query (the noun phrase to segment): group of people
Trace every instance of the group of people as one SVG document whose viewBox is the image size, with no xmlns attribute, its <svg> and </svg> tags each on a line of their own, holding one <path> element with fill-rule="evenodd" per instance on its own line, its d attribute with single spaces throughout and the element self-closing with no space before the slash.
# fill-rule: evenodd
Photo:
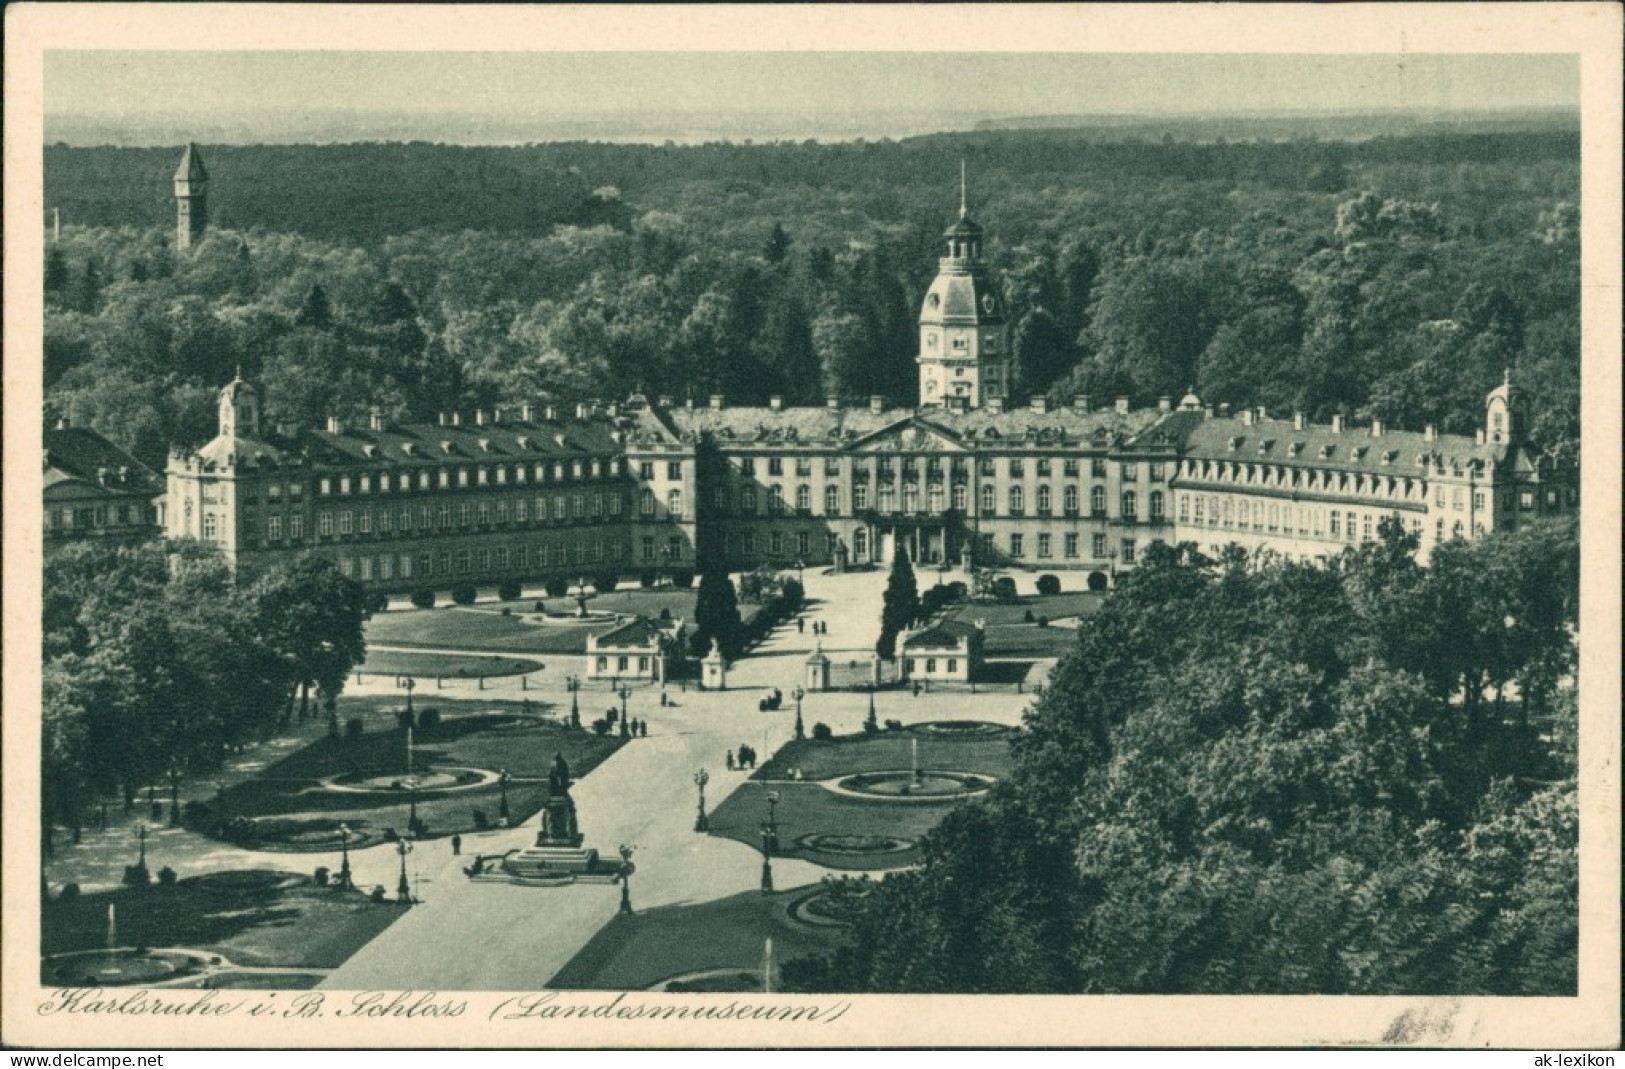
<svg viewBox="0 0 1625 1069">
<path fill-rule="evenodd" d="M 810 622 L 813 629 L 813 635 L 828 635 L 827 624 L 821 621 L 814 620 Z M 798 633 L 804 634 L 808 623 L 807 618 L 798 616 L 796 621 L 797 625 Z"/>
<path fill-rule="evenodd" d="M 758 708 L 760 712 L 775 711 L 782 707 L 783 697 L 782 693 L 779 689 L 775 688 L 772 692 L 760 700 Z"/>
<path fill-rule="evenodd" d="M 627 726 L 629 737 L 647 738 L 647 721 L 637 718 L 629 718 Z M 618 710 L 612 709 L 607 710 L 606 715 L 610 723 L 614 723 L 620 714 Z"/>
<path fill-rule="evenodd" d="M 726 755 L 726 766 L 728 770 L 737 770 L 754 769 L 756 765 L 757 755 L 754 749 L 748 745 L 742 743 L 737 749 L 737 758 L 734 750 L 729 750 Z"/>
</svg>

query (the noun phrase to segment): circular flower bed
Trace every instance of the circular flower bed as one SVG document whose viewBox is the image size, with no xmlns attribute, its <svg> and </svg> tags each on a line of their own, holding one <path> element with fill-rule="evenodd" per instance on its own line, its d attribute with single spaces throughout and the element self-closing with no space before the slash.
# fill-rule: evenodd
<svg viewBox="0 0 1625 1069">
<path fill-rule="evenodd" d="M 913 725 L 910 730 L 918 733 L 943 735 L 953 737 L 988 736 L 1009 733 L 1012 729 L 1006 726 L 990 722 L 963 720 L 948 720 L 925 722 Z"/>
<path fill-rule="evenodd" d="M 840 893 L 824 888 L 793 902 L 788 911 L 791 918 L 799 923 L 816 927 L 849 927 L 858 907 L 866 893 Z"/>
<path fill-rule="evenodd" d="M 410 778 L 403 772 L 377 773 L 353 772 L 327 777 L 319 781 L 321 789 L 339 792 L 398 795 L 404 798 L 413 792 L 413 787 L 408 784 L 408 779 L 415 780 L 415 792 L 420 797 L 455 791 L 472 789 L 497 784 L 501 774 L 491 770 L 442 766 L 437 766 L 414 773 Z"/>
<path fill-rule="evenodd" d="M 795 840 L 800 847 L 809 850 L 848 856 L 898 853 L 911 849 L 916 845 L 914 839 L 877 835 L 852 834 L 811 833 L 799 837 Z"/>
<path fill-rule="evenodd" d="M 835 785 L 839 793 L 894 800 L 936 800 L 976 794 L 989 790 L 994 781 L 992 777 L 970 773 L 933 770 L 923 770 L 917 774 L 907 770 L 892 770 L 858 774 L 842 778 Z"/>
<path fill-rule="evenodd" d="M 226 828 L 226 837 L 231 841 L 250 848 L 277 851 L 338 851 L 345 837 L 340 830 L 341 821 L 329 818 L 262 818 L 258 819 L 240 818 Z M 382 841 L 381 834 L 361 823 L 350 823 L 349 849 L 358 850 Z"/>
<path fill-rule="evenodd" d="M 678 993 L 726 993 L 760 991 L 763 987 L 762 973 L 758 970 L 730 969 L 714 969 L 700 972 L 684 974 L 661 981 L 651 986 L 650 990 Z"/>
</svg>

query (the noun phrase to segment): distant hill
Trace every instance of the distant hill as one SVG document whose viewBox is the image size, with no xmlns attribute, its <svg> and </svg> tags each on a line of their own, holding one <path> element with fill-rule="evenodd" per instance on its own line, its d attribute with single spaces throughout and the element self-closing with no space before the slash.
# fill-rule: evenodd
<svg viewBox="0 0 1625 1069">
<path fill-rule="evenodd" d="M 1142 114 L 1102 115 L 1040 115 L 984 120 L 974 125 L 977 131 L 1069 131 L 1085 137 L 1107 139 L 1168 137 L 1180 141 L 1317 139 L 1324 140 L 1353 140 L 1449 132 L 1459 134 L 1483 133 L 1579 131 L 1579 112 L 1570 108 L 1530 108 L 1526 109 L 1471 111 L 1398 111 L 1337 114 L 1303 112 L 1299 114 L 1217 113 L 1200 116 L 1162 116 Z"/>
</svg>

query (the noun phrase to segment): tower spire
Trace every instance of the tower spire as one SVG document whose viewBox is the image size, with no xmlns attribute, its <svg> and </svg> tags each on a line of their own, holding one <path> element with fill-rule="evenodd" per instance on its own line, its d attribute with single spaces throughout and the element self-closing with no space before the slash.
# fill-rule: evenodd
<svg viewBox="0 0 1625 1069">
<path fill-rule="evenodd" d="M 961 203 L 959 213 L 961 219 L 967 218 L 968 213 L 968 204 L 966 170 L 966 162 L 962 157 L 961 164 Z"/>
</svg>

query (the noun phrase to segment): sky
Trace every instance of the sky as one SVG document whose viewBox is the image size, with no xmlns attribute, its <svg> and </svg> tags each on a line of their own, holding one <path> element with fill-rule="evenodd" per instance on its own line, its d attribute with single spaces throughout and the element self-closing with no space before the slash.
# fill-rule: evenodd
<svg viewBox="0 0 1625 1069">
<path fill-rule="evenodd" d="M 336 113 L 381 117 L 409 124 L 414 116 L 485 115 L 495 120 L 607 118 L 647 124 L 664 116 L 797 116 L 789 125 L 855 120 L 884 127 L 884 116 L 910 116 L 900 126 L 939 123 L 950 129 L 978 119 L 1063 114 L 1192 114 L 1216 111 L 1286 113 L 1405 109 L 1446 110 L 1578 106 L 1578 59 L 1561 55 L 1206 55 L 1182 54 L 778 52 L 711 53 L 180 52 L 51 52 L 46 63 L 46 119 L 142 123 L 160 118 L 233 124 L 275 114 L 278 126 L 296 130 L 302 121 L 329 128 Z"/>
</svg>

